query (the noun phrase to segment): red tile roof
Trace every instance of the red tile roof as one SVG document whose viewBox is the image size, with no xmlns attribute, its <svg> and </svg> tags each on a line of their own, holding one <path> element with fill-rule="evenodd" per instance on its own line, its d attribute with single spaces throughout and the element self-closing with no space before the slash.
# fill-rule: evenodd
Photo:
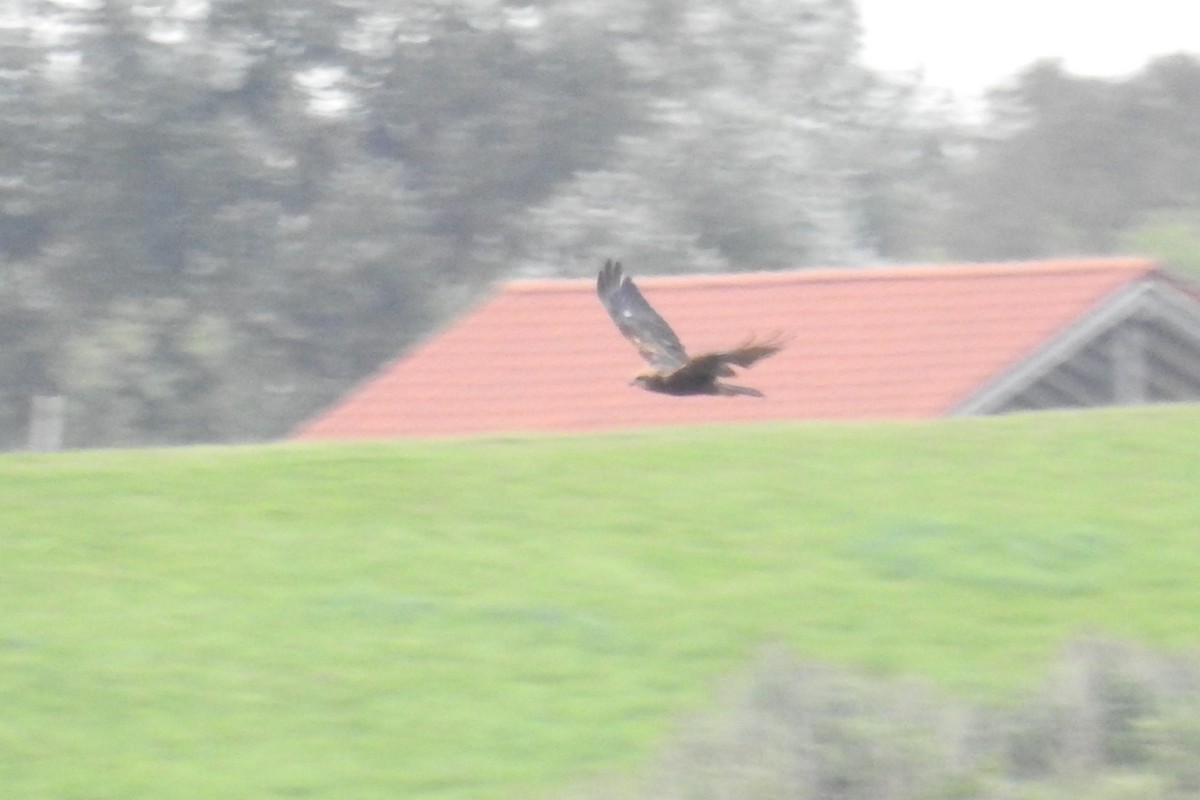
<svg viewBox="0 0 1200 800">
<path fill-rule="evenodd" d="M 625 267 L 692 353 L 735 345 L 750 333 L 784 332 L 792 338 L 787 349 L 743 374 L 740 381 L 764 391 L 767 398 L 675 397 L 652 394 L 627 384 L 644 366 L 633 347 L 621 337 L 595 296 L 593 280 L 516 281 L 507 284 L 456 323 L 397 358 L 331 408 L 298 428 L 296 439 L 352 439 L 522 431 L 576 431 L 657 425 L 807 418 L 915 418 L 941 416 L 988 379 L 1022 359 L 1115 290 L 1154 271 L 1152 260 L 1127 258 L 718 275 L 650 278 L 638 276 L 638 264 Z"/>
</svg>

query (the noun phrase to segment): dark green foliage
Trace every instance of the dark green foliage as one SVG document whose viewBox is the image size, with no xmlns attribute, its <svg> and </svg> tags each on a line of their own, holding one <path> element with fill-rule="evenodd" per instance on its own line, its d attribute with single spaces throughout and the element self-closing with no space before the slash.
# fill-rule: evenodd
<svg viewBox="0 0 1200 800">
<path fill-rule="evenodd" d="M 137 1 L 36 6 L 61 35 L 52 40 L 16 23 L 0 31 L 0 448 L 21 444 L 30 395 L 59 392 L 68 398 L 67 444 L 76 446 L 259 439 L 280 435 L 437 325 L 503 275 L 591 273 L 605 256 L 619 256 L 646 272 L 776 269 L 944 256 L 1011 257 L 1138 247 L 1190 264 L 1195 251 L 1190 218 L 1200 196 L 1200 65 L 1186 56 L 1159 59 L 1126 81 L 1081 80 L 1050 64 L 1032 67 L 996 99 L 987 136 L 979 136 L 930 103 L 919 85 L 876 75 L 860 61 L 858 20 L 852 0 L 769 0 L 636 3 L 332 0 L 155 5 Z"/>
<path fill-rule="evenodd" d="M 1145 218 L 1122 234 L 1118 245 L 1125 251 L 1149 254 L 1160 259 L 1166 264 L 1183 274 L 1189 274 L 1195 278 L 1200 278 L 1200 212 L 1195 209 L 1174 209 L 1169 211 L 1147 214 Z"/>
<path fill-rule="evenodd" d="M 256 439 L 278 435 L 337 396 L 501 276 L 532 266 L 562 275 L 616 252 L 659 270 L 792 267 L 814 261 L 844 261 L 880 240 L 860 229 L 858 207 L 877 195 L 862 177 L 893 171 L 911 148 L 909 99 L 857 63 L 857 21 L 850 1 L 596 7 L 595 3 L 332 2 L 266 2 L 161 8 L 136 2 L 44 8 L 65 33 L 52 45 L 19 25 L 0 31 L 6 81 L 0 89 L 0 308 L 5 314 L 0 446 L 20 443 L 29 394 L 46 391 L 68 396 L 70 446 Z"/>
<path fill-rule="evenodd" d="M 377 3 L 217 3 L 200 13 L 153 10 L 116 2 L 55 13 L 70 34 L 53 49 L 19 26 L 1 33 L 11 57 L 0 105 L 5 124 L 0 153 L 0 304 L 5 316 L 0 445 L 15 446 L 23 437 L 28 397 L 37 391 L 68 396 L 68 446 L 252 439 L 278 435 L 343 391 L 453 309 L 506 266 L 502 253 L 486 253 L 508 218 L 575 169 L 600 163 L 606 143 L 629 119 L 613 54 L 582 36 L 551 38 L 543 52 L 521 47 L 514 30 L 494 24 L 503 6 L 466 13 L 433 1 L 406 5 L 404 15 Z"/>
<path fill-rule="evenodd" d="M 666 800 L 767 800 L 956 800 L 960 798 L 1181 798 L 1197 796 L 1200 783 L 1200 669 L 1196 661 L 1115 642 L 1090 639 L 1073 642 L 1060 657 L 1045 688 L 1015 706 L 974 706 L 936 693 L 927 685 L 868 678 L 805 664 L 780 649 L 766 651 L 746 675 L 731 682 L 712 713 L 688 721 L 683 732 L 637 787 L 605 788 L 604 796 Z"/>
<path fill-rule="evenodd" d="M 1122 241 L 1122 231 L 1140 226 L 1148 214 L 1193 210 L 1200 191 L 1200 60 L 1184 54 L 1154 59 L 1139 72 L 1123 80 L 1084 77 L 1068 74 L 1058 62 L 1039 62 L 1026 69 L 1007 86 L 992 91 L 989 118 L 976 149 L 951 186 L 952 204 L 944 220 L 945 243 L 951 254 L 973 258 L 1026 258 L 1057 254 L 1104 253 L 1132 244 L 1141 247 L 1145 241 Z"/>
</svg>

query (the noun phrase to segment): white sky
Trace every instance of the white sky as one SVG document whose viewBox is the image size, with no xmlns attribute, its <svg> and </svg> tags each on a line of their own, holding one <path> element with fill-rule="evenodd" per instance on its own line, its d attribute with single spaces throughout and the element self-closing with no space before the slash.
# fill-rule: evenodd
<svg viewBox="0 0 1200 800">
<path fill-rule="evenodd" d="M 998 83 L 1040 57 L 1061 57 L 1070 72 L 1092 75 L 1123 75 L 1137 70 L 1152 56 L 1182 51 L 1200 54 L 1200 3 L 1195 0 L 858 0 L 864 32 L 864 56 L 869 65 L 884 70 L 923 69 L 928 84 L 953 90 L 962 99 L 975 99 L 982 90 Z"/>
</svg>

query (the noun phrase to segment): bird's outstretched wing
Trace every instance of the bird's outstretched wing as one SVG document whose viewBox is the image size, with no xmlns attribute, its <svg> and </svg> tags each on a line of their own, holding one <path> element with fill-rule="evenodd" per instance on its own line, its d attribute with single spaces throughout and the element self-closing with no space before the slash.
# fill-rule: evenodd
<svg viewBox="0 0 1200 800">
<path fill-rule="evenodd" d="M 759 360 L 778 353 L 786 343 L 784 338 L 781 334 L 777 333 L 767 338 L 760 340 L 752 337 L 736 348 L 717 354 L 723 364 L 731 364 L 743 368 L 747 368 Z"/>
<path fill-rule="evenodd" d="M 661 371 L 670 371 L 680 368 L 687 360 L 686 351 L 677 336 L 667 323 L 649 304 L 628 276 L 623 275 L 621 263 L 607 260 L 598 277 L 597 292 L 601 302 L 623 335 L 631 341 L 645 360 L 654 368 Z"/>
<path fill-rule="evenodd" d="M 764 340 L 749 339 L 743 344 L 730 350 L 702 354 L 694 357 L 674 371 L 669 377 L 682 380 L 706 377 L 728 377 L 734 375 L 733 366 L 744 368 L 749 367 L 759 360 L 778 353 L 785 343 L 781 336 L 776 335 Z"/>
</svg>

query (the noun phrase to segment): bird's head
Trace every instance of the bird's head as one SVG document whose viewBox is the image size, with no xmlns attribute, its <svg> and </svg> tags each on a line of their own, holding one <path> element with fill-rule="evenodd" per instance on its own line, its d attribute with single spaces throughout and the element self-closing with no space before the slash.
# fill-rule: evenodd
<svg viewBox="0 0 1200 800">
<path fill-rule="evenodd" d="M 629 384 L 631 386 L 636 386 L 643 389 L 651 390 L 657 376 L 650 374 L 639 374 L 632 379 Z"/>
</svg>

